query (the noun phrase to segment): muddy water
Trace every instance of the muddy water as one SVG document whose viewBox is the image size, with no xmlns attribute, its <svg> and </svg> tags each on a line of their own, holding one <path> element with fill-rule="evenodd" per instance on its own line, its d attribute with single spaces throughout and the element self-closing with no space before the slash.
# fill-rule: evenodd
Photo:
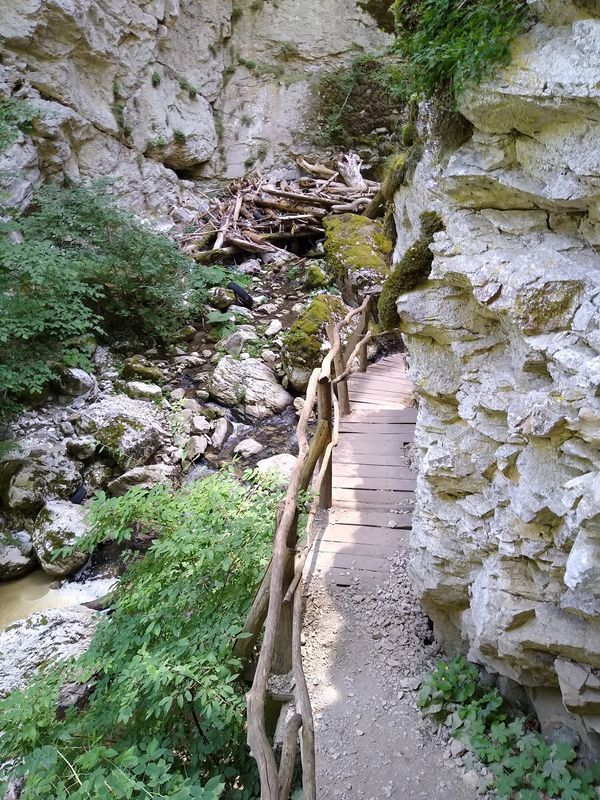
<svg viewBox="0 0 600 800">
<path fill-rule="evenodd" d="M 37 570 L 22 578 L 12 581 L 0 583 L 0 632 L 13 622 L 26 617 L 35 611 L 44 611 L 55 608 L 72 606 L 95 599 L 107 593 L 115 580 L 109 579 L 94 580 L 83 583 L 64 584 L 61 588 L 52 589 L 51 585 L 56 581 L 41 570 Z"/>
</svg>

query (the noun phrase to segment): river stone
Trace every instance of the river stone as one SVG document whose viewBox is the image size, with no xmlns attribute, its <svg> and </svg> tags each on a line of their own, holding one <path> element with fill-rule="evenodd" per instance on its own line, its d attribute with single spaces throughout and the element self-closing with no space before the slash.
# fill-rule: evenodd
<svg viewBox="0 0 600 800">
<path fill-rule="evenodd" d="M 24 688 L 28 680 L 41 667 L 53 661 L 77 657 L 86 650 L 93 635 L 99 616 L 89 609 L 80 606 L 75 608 L 63 608 L 34 613 L 26 619 L 13 624 L 0 634 L 0 697 L 4 697 L 13 690 Z"/>
<path fill-rule="evenodd" d="M 135 399 L 156 400 L 162 397 L 162 391 L 161 387 L 155 384 L 148 383 L 141 381 L 130 381 L 125 384 L 125 393 L 130 397 Z"/>
<path fill-rule="evenodd" d="M 209 392 L 214 399 L 224 405 L 241 409 L 247 416 L 258 419 L 265 418 L 281 412 L 293 402 L 292 396 L 279 384 L 273 371 L 259 359 L 251 358 L 240 362 L 230 356 L 226 356 L 220 360 L 213 374 L 209 388 Z"/>
<path fill-rule="evenodd" d="M 206 435 L 202 435 L 198 436 L 191 436 L 186 444 L 185 450 L 186 458 L 192 462 L 203 456 L 208 447 L 209 441 Z"/>
<path fill-rule="evenodd" d="M 121 370 L 122 377 L 129 380 L 134 380 L 138 379 L 154 383 L 161 383 L 164 379 L 162 371 L 144 356 L 138 355 L 126 359 Z"/>
<path fill-rule="evenodd" d="M 159 464 L 137 467 L 133 468 L 109 483 L 107 488 L 109 493 L 114 496 L 121 496 L 135 486 L 145 488 L 149 488 L 158 484 L 170 484 L 177 474 L 177 468 L 171 465 Z"/>
<path fill-rule="evenodd" d="M 73 545 L 89 531 L 86 522 L 86 509 L 79 505 L 57 500 L 47 502 L 36 518 L 33 534 L 33 546 L 37 557 L 44 571 L 55 578 L 64 578 L 74 573 L 86 563 L 88 554 L 75 551 L 70 555 L 54 559 L 52 555 L 55 549 Z"/>
<path fill-rule="evenodd" d="M 234 453 L 238 454 L 243 458 L 249 458 L 260 453 L 265 447 L 257 441 L 251 438 L 240 441 L 234 448 Z"/>
<path fill-rule="evenodd" d="M 240 325 L 237 329 L 219 344 L 227 353 L 233 356 L 239 356 L 245 348 L 247 343 L 253 341 L 257 341 L 259 338 L 254 327 L 249 325 Z"/>
<path fill-rule="evenodd" d="M 93 456 L 98 444 L 96 440 L 90 436 L 84 436 L 68 439 L 66 442 L 66 448 L 69 455 L 76 459 L 85 461 Z"/>
<path fill-rule="evenodd" d="M 161 444 L 162 430 L 159 424 L 158 413 L 154 404 L 120 395 L 105 397 L 98 403 L 91 406 L 74 421 L 78 433 L 92 435 L 101 446 L 101 452 L 107 455 L 122 471 L 146 464 Z"/>
<path fill-rule="evenodd" d="M 282 322 L 278 319 L 273 319 L 265 331 L 265 336 L 273 336 L 277 335 L 281 331 L 283 327 Z"/>
<path fill-rule="evenodd" d="M 288 453 L 283 453 L 263 459 L 257 462 L 257 469 L 261 474 L 278 473 L 282 481 L 289 481 L 296 466 L 298 458 Z"/>
<path fill-rule="evenodd" d="M 208 304 L 219 310 L 224 311 L 236 303 L 236 296 L 234 292 L 223 287 L 213 287 L 208 291 L 207 300 Z"/>
<path fill-rule="evenodd" d="M 60 393 L 72 397 L 79 397 L 83 395 L 90 397 L 94 397 L 98 391 L 98 387 L 96 378 L 83 370 L 78 368 L 68 368 L 62 371 L 58 379 L 58 385 Z"/>
<path fill-rule="evenodd" d="M 0 531 L 0 580 L 11 580 L 26 574 L 35 567 L 36 560 L 31 536 L 27 531 Z"/>
<path fill-rule="evenodd" d="M 47 498 L 67 499 L 81 486 L 82 478 L 77 464 L 60 454 L 50 453 L 45 456 L 28 459 L 12 477 L 3 493 L 3 498 L 7 506 L 14 511 L 29 514 L 34 513 L 39 510 Z"/>
<path fill-rule="evenodd" d="M 220 450 L 231 433 L 233 429 L 231 422 L 226 417 L 222 417 L 216 421 L 214 425 L 214 431 L 211 437 L 211 445 L 216 450 Z"/>
</svg>

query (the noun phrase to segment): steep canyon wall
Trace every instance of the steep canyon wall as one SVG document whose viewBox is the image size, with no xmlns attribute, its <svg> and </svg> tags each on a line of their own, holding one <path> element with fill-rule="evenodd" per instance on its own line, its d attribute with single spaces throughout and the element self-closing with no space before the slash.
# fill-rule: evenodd
<svg viewBox="0 0 600 800">
<path fill-rule="evenodd" d="M 24 205 L 43 178 L 122 177 L 119 190 L 137 210 L 164 212 L 189 200 L 187 178 L 236 178 L 256 166 L 289 168 L 294 156 L 311 148 L 310 108 L 316 74 L 344 65 L 361 52 L 382 52 L 392 39 L 378 27 L 377 22 L 353 0 L 203 0 L 0 0 L 3 40 L 0 49 L 0 94 L 26 99 L 40 114 L 32 137 L 23 135 L 1 159 L 0 170 L 12 174 L 8 184 L 11 200 Z"/>
<path fill-rule="evenodd" d="M 397 194 L 398 256 L 414 238 L 420 211 L 431 208 L 440 211 L 447 229 L 435 237 L 432 277 L 422 288 L 399 297 L 398 308 L 419 399 L 416 446 L 419 464 L 418 497 L 412 541 L 413 576 L 439 636 L 493 671 L 526 687 L 547 732 L 567 725 L 593 749 L 598 747 L 600 728 L 600 221 L 600 3 L 565 3 L 538 6 L 542 20 L 518 41 L 511 66 L 462 99 L 461 110 L 475 128 L 467 142 L 451 152 L 430 144 L 410 186 Z"/>
</svg>

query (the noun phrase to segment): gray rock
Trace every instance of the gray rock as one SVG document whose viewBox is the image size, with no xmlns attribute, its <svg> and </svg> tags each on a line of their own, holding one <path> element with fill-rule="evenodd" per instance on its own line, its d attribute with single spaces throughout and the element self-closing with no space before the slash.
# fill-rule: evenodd
<svg viewBox="0 0 600 800">
<path fill-rule="evenodd" d="M 213 374 L 209 388 L 209 392 L 214 399 L 227 406 L 236 406 L 249 416 L 255 418 L 265 418 L 282 411 L 293 402 L 293 398 L 278 382 L 272 370 L 260 360 L 252 358 L 238 362 L 229 355 L 220 360 Z"/>
<path fill-rule="evenodd" d="M 73 458 L 81 461 L 85 461 L 92 457 L 96 450 L 98 443 L 92 436 L 82 436 L 81 437 L 73 438 L 66 441 L 66 445 L 67 453 Z"/>
<path fill-rule="evenodd" d="M 0 697 L 5 697 L 11 690 L 24 688 L 29 678 L 41 667 L 52 662 L 78 656 L 86 649 L 93 635 L 99 617 L 89 609 L 79 607 L 50 610 L 42 613 L 35 613 L 26 619 L 15 623 L 0 634 Z"/>
<path fill-rule="evenodd" d="M 280 320 L 274 318 L 271 322 L 265 331 L 265 336 L 274 336 L 278 334 L 282 330 L 283 326 Z"/>
<path fill-rule="evenodd" d="M 36 560 L 31 535 L 27 532 L 22 530 L 12 531 L 6 529 L 0 532 L 0 580 L 10 580 L 20 577 L 35 568 Z"/>
<path fill-rule="evenodd" d="M 2 496 L 7 506 L 14 511 L 28 514 L 32 514 L 39 510 L 47 498 L 57 498 L 62 499 L 69 498 L 82 483 L 82 477 L 77 464 L 58 453 L 50 453 L 38 457 L 31 455 L 21 465 L 5 486 Z"/>
<path fill-rule="evenodd" d="M 85 396 L 87 398 L 95 397 L 98 391 L 98 385 L 95 377 L 81 369 L 77 368 L 67 368 L 62 371 L 58 380 L 59 393 L 73 397 Z"/>
<path fill-rule="evenodd" d="M 236 330 L 219 344 L 228 354 L 235 356 L 239 356 L 249 342 L 256 341 L 259 339 L 255 329 L 251 326 L 247 325 L 241 325 Z"/>
<path fill-rule="evenodd" d="M 175 466 L 163 464 L 154 464 L 133 468 L 112 481 L 108 485 L 108 492 L 114 496 L 121 496 L 135 486 L 146 488 L 159 484 L 170 484 L 178 472 Z"/>
<path fill-rule="evenodd" d="M 185 453 L 188 460 L 193 462 L 204 455 L 208 447 L 209 441 L 207 437 L 203 435 L 199 436 L 192 436 L 188 441 L 185 448 Z"/>
<path fill-rule="evenodd" d="M 75 426 L 80 434 L 92 435 L 101 446 L 101 452 L 109 457 L 119 468 L 126 470 L 147 463 L 160 445 L 162 432 L 157 411 L 153 404 L 119 395 L 104 398 L 92 406 L 74 422 Z"/>
<path fill-rule="evenodd" d="M 88 554 L 76 551 L 69 555 L 53 558 L 54 551 L 58 548 L 76 545 L 77 541 L 87 534 L 86 511 L 82 506 L 59 500 L 47 502 L 37 516 L 33 533 L 33 548 L 42 568 L 45 572 L 55 578 L 64 578 L 74 573 L 86 563 Z"/>
<path fill-rule="evenodd" d="M 216 450 L 220 450 L 231 433 L 233 429 L 232 424 L 224 416 L 214 422 L 214 431 L 211 437 L 211 441 L 212 447 Z"/>
<path fill-rule="evenodd" d="M 253 439 L 249 438 L 241 441 L 234 447 L 234 453 L 238 454 L 244 458 L 249 458 L 260 453 L 264 449 L 264 445 Z"/>
<path fill-rule="evenodd" d="M 161 387 L 155 384 L 147 383 L 140 381 L 130 381 L 125 384 L 125 393 L 130 397 L 136 399 L 157 400 L 162 397 L 162 391 Z"/>
<path fill-rule="evenodd" d="M 273 473 L 278 474 L 282 482 L 288 482 L 297 464 L 297 458 L 291 454 L 287 453 L 283 453 L 263 459 L 257 462 L 257 469 L 262 474 L 266 474 Z"/>
</svg>

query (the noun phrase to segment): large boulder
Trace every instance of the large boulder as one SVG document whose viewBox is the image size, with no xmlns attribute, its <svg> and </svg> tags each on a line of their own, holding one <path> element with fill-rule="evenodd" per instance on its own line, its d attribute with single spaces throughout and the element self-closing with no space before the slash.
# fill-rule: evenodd
<svg viewBox="0 0 600 800">
<path fill-rule="evenodd" d="M 285 483 L 289 481 L 296 466 L 298 460 L 296 456 L 288 453 L 282 453 L 258 461 L 256 466 L 259 473 L 265 475 L 276 475 L 279 480 Z"/>
<path fill-rule="evenodd" d="M 149 488 L 158 484 L 171 484 L 176 475 L 177 471 L 175 466 L 163 464 L 156 464 L 133 468 L 112 481 L 108 485 L 108 492 L 114 496 L 122 496 L 132 488 L 136 486 L 144 488 Z"/>
<path fill-rule="evenodd" d="M 305 392 L 312 370 L 319 366 L 329 346 L 326 328 L 328 324 L 340 321 L 348 313 L 348 308 L 338 296 L 323 294 L 314 297 L 283 336 L 282 358 L 286 375 L 291 386 L 299 392 Z"/>
<path fill-rule="evenodd" d="M 247 416 L 257 419 L 265 418 L 281 412 L 293 402 L 292 396 L 279 384 L 273 371 L 260 360 L 252 358 L 239 362 L 229 355 L 221 359 L 214 372 L 209 387 L 210 395 L 218 402 L 230 407 L 237 407 Z"/>
<path fill-rule="evenodd" d="M 43 454 L 36 450 L 30 451 L 24 448 L 8 455 L 0 465 L 0 496 L 8 508 L 18 513 L 33 514 L 39 510 L 47 498 L 67 499 L 82 485 L 82 477 L 77 463 L 65 457 L 62 453 L 50 451 Z"/>
<path fill-rule="evenodd" d="M 91 435 L 97 440 L 102 450 L 120 469 L 125 470 L 146 464 L 161 444 L 163 432 L 157 410 L 153 404 L 120 395 L 105 398 L 92 406 L 74 422 L 78 433 Z"/>
<path fill-rule="evenodd" d="M 65 501 L 48 501 L 36 518 L 33 534 L 33 548 L 43 570 L 52 577 L 61 578 L 71 575 L 83 566 L 87 560 L 87 554 L 75 551 L 69 555 L 58 558 L 53 558 L 53 554 L 56 549 L 75 545 L 88 531 L 85 519 L 86 510 L 82 507 Z"/>
<path fill-rule="evenodd" d="M 35 567 L 36 560 L 31 536 L 27 532 L 22 530 L 17 531 L 5 530 L 0 532 L 0 580 L 11 580 L 23 576 Z"/>
<path fill-rule="evenodd" d="M 325 218 L 323 222 L 326 234 L 325 245 L 328 267 L 346 302 L 352 305 L 359 304 L 368 290 L 382 285 L 389 272 L 393 244 L 386 235 L 381 222 L 356 214 L 346 213 Z"/>
<path fill-rule="evenodd" d="M 37 670 L 51 662 L 76 657 L 85 651 L 92 637 L 99 617 L 89 609 L 82 607 L 56 609 L 35 613 L 26 619 L 16 622 L 0 634 L 0 699 L 15 689 L 22 689 Z"/>
<path fill-rule="evenodd" d="M 61 394 L 71 397 L 82 397 L 89 398 L 93 397 L 97 394 L 98 388 L 97 382 L 94 376 L 79 368 L 66 368 L 61 373 L 57 381 L 58 387 Z"/>
</svg>

